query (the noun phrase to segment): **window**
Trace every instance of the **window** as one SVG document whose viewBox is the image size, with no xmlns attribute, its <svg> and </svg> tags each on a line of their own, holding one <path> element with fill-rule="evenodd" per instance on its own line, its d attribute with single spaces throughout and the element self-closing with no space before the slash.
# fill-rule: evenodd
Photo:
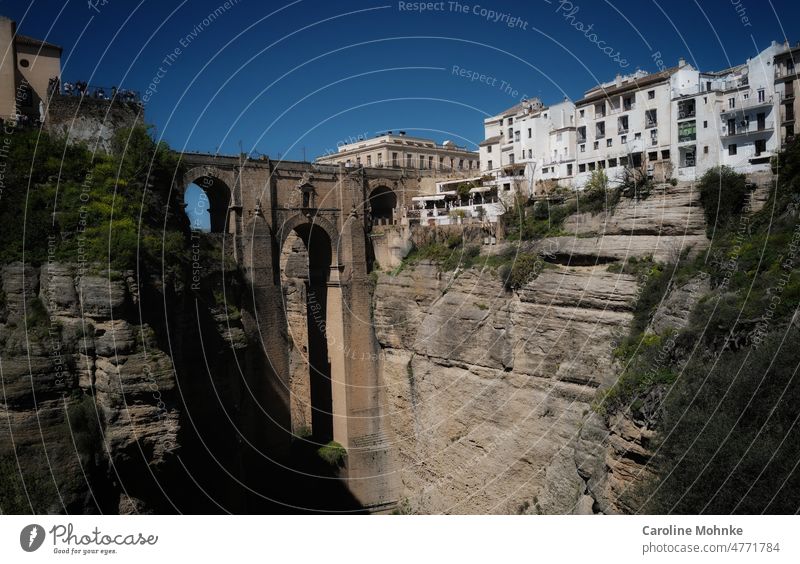
<svg viewBox="0 0 800 564">
<path fill-rule="evenodd" d="M 382 166 L 383 163 L 382 158 L 382 153 L 379 153 L 377 156 L 377 160 L 378 166 Z"/>
<path fill-rule="evenodd" d="M 620 166 L 622 166 L 624 167 L 628 165 L 628 157 L 626 156 L 621 156 L 619 159 Z"/>
<path fill-rule="evenodd" d="M 425 157 L 421 155 L 419 157 L 419 167 L 420 169 L 424 169 L 425 167 Z"/>
<path fill-rule="evenodd" d="M 736 133 L 736 120 L 734 119 L 728 119 L 727 124 L 727 134 L 730 135 L 735 135 Z"/>
<path fill-rule="evenodd" d="M 561 142 L 562 140 L 562 134 L 560 131 L 556 136 L 556 140 L 557 142 Z"/>
<path fill-rule="evenodd" d="M 706 81 L 706 90 L 709 91 L 712 89 L 712 82 L 710 81 Z"/>
<path fill-rule="evenodd" d="M 688 99 L 690 100 L 679 101 L 678 106 L 678 119 L 682 119 L 691 118 L 695 117 L 696 112 L 695 109 L 695 99 Z"/>
<path fill-rule="evenodd" d="M 492 160 L 488 160 L 487 163 L 487 170 L 491 170 L 493 168 L 493 164 Z"/>
<path fill-rule="evenodd" d="M 731 109 L 735 108 L 735 99 L 736 98 L 732 97 L 728 99 L 728 108 Z"/>
<path fill-rule="evenodd" d="M 728 147 L 728 154 L 731 155 L 736 155 L 737 153 L 737 145 L 735 144 L 729 144 Z"/>
<path fill-rule="evenodd" d="M 651 110 L 646 110 L 645 115 L 645 119 L 647 129 L 648 128 L 657 126 L 657 112 L 656 108 Z"/>
<path fill-rule="evenodd" d="M 755 156 L 759 156 L 764 152 L 766 152 L 766 140 L 762 139 L 755 141 Z"/>
<path fill-rule="evenodd" d="M 503 186 L 504 191 L 510 191 L 511 187 L 510 183 L 505 183 Z"/>
<path fill-rule="evenodd" d="M 586 165 L 584 164 L 579 164 L 579 166 L 578 168 L 580 173 L 582 173 L 586 172 Z"/>
<path fill-rule="evenodd" d="M 655 152 L 649 152 L 648 155 L 648 159 L 649 161 L 653 161 L 657 160 L 657 152 L 653 151 Z"/>
<path fill-rule="evenodd" d="M 648 99 L 654 99 L 655 97 L 655 92 L 654 90 L 650 90 L 649 92 L 648 90 Z"/>
<path fill-rule="evenodd" d="M 612 158 L 608 159 L 608 166 L 609 168 L 613 168 L 617 166 L 617 159 L 615 158 Z"/>
<path fill-rule="evenodd" d="M 509 117 L 507 122 L 509 126 L 510 125 L 513 124 L 513 117 Z"/>
<path fill-rule="evenodd" d="M 372 160 L 371 155 L 367 155 L 367 166 L 371 166 L 372 164 Z"/>
<path fill-rule="evenodd" d="M 708 123 L 707 121 L 703 121 L 703 127 L 704 129 L 708 127 Z"/>
<path fill-rule="evenodd" d="M 605 123 L 603 122 L 598 122 L 596 125 L 596 137 L 597 139 L 601 139 L 605 137 Z"/>
<path fill-rule="evenodd" d="M 443 157 L 439 157 L 439 170 L 444 170 L 444 159 Z M 489 149 L 491 149 L 491 146 L 489 146 Z"/>
<path fill-rule="evenodd" d="M 567 174 L 568 176 L 572 176 L 573 172 L 573 166 L 572 164 L 568 164 L 567 167 Z"/>
<path fill-rule="evenodd" d="M 361 166 L 361 157 L 357 157 L 356 160 L 357 165 Z"/>
<path fill-rule="evenodd" d="M 636 140 L 641 139 L 641 132 L 638 132 L 634 134 L 634 139 Z"/>
<path fill-rule="evenodd" d="M 577 142 L 580 143 L 585 142 L 586 138 L 586 126 L 582 126 L 577 128 Z"/>
<path fill-rule="evenodd" d="M 680 122 L 678 124 L 678 138 L 679 142 L 695 141 L 696 137 L 696 123 L 693 119 L 692 121 Z"/>
<path fill-rule="evenodd" d="M 627 133 L 628 129 L 628 117 L 626 114 L 625 116 L 621 116 L 618 120 L 618 132 L 619 134 L 623 134 Z"/>
<path fill-rule="evenodd" d="M 586 146 L 585 144 L 581 144 L 580 147 L 580 151 L 581 153 L 585 152 L 585 148 Z"/>
<path fill-rule="evenodd" d="M 590 162 L 589 164 L 588 162 L 588 170 L 590 171 L 594 171 L 595 169 L 595 164 L 594 162 Z"/>
<path fill-rule="evenodd" d="M 598 164 L 598 169 L 600 169 L 601 170 L 606 168 L 606 164 L 604 160 L 600 160 L 602 161 L 598 161 L 597 166 Z"/>
<path fill-rule="evenodd" d="M 599 147 L 599 142 L 597 141 L 596 140 L 593 144 L 593 149 L 597 150 Z"/>
<path fill-rule="evenodd" d="M 412 155 L 408 154 L 407 156 L 406 154 L 406 168 L 412 168 Z"/>
<path fill-rule="evenodd" d="M 528 158 L 531 159 L 532 157 L 532 149 L 528 149 Z"/>
<path fill-rule="evenodd" d="M 580 117 L 583 118 L 585 114 L 585 110 L 581 109 L 579 112 Z"/>
<path fill-rule="evenodd" d="M 392 155 L 392 166 L 394 167 L 398 167 L 398 154 L 397 152 L 393 152 Z"/>
<path fill-rule="evenodd" d="M 666 160 L 670 159 L 670 151 L 668 150 L 662 150 L 661 154 L 661 158 L 664 160 Z"/>
<path fill-rule="evenodd" d="M 520 140 L 520 132 L 518 129 L 515 133 L 514 138 L 515 138 L 515 142 L 519 142 Z"/>
<path fill-rule="evenodd" d="M 703 149 L 704 154 L 708 154 L 709 152 L 709 148 L 708 146 L 704 146 L 704 151 Z"/>
<path fill-rule="evenodd" d="M 430 156 L 428 158 L 428 167 L 429 169 L 433 169 L 434 168 L 433 163 L 433 158 L 434 157 Z"/>
<path fill-rule="evenodd" d="M 633 105 L 633 100 L 632 96 L 628 96 L 623 98 L 623 111 L 627 111 L 632 109 Z"/>
<path fill-rule="evenodd" d="M 515 161 L 515 158 L 513 153 L 509 153 L 508 158 L 509 164 L 511 164 L 513 165 Z"/>
<path fill-rule="evenodd" d="M 532 129 L 530 128 L 529 127 L 527 131 L 528 133 L 528 138 L 532 138 Z"/>
<path fill-rule="evenodd" d="M 606 103 L 602 102 L 601 103 L 595 104 L 595 117 L 604 117 L 605 115 L 605 104 Z"/>
<path fill-rule="evenodd" d="M 744 94 L 743 92 L 742 99 L 744 100 L 748 100 L 749 98 L 749 93 L 745 92 Z"/>
<path fill-rule="evenodd" d="M 487 153 L 491 153 L 492 151 L 492 145 L 488 145 L 487 148 Z M 441 161 L 441 158 L 440 159 Z"/>
<path fill-rule="evenodd" d="M 459 168 L 460 170 L 464 168 L 464 159 L 460 159 L 459 162 Z M 512 156 L 512 163 L 513 161 L 513 154 Z"/>
<path fill-rule="evenodd" d="M 606 147 L 611 147 L 613 139 L 612 138 L 608 138 L 606 142 Z"/>
<path fill-rule="evenodd" d="M 514 128 L 510 127 L 508 129 L 508 135 L 509 143 L 513 136 L 513 129 Z"/>
<path fill-rule="evenodd" d="M 657 145 L 658 143 L 658 131 L 657 129 L 653 129 L 650 131 L 651 145 Z"/>
</svg>

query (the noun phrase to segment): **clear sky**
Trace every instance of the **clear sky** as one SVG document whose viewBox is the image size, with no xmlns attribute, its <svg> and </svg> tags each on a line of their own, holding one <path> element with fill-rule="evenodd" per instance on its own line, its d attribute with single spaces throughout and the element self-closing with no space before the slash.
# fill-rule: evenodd
<svg viewBox="0 0 800 564">
<path fill-rule="evenodd" d="M 35 36 L 63 46 L 63 79 L 146 91 L 155 78 L 159 81 L 147 96 L 146 117 L 169 144 L 177 149 L 227 153 L 252 152 L 293 160 L 312 159 L 348 140 L 390 129 L 473 146 L 483 140 L 483 119 L 517 103 L 524 96 L 537 96 L 547 104 L 569 97 L 577 100 L 585 90 L 618 74 L 675 65 L 680 57 L 701 70 L 718 70 L 743 61 L 774 41 L 800 41 L 800 3 L 796 0 L 613 0 L 531 0 L 428 3 L 423 13 L 414 2 L 303 0 L 289 1 L 223 0 L 0 0 L 0 13 L 18 21 L 18 33 Z M 486 78 L 472 81 L 466 71 Z"/>
</svg>

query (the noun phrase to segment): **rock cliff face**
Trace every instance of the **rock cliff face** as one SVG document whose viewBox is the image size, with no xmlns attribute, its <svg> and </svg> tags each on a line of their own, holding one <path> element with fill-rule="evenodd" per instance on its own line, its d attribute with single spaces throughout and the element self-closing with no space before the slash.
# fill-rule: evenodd
<svg viewBox="0 0 800 564">
<path fill-rule="evenodd" d="M 591 409 L 598 389 L 614 384 L 618 371 L 611 356 L 614 342 L 627 333 L 638 291 L 636 277 L 608 270 L 611 264 L 632 257 L 668 261 L 690 247 L 698 251 L 706 242 L 702 213 L 690 188 L 665 186 L 640 203 L 623 199 L 612 214 L 571 216 L 564 228 L 573 235 L 542 240 L 519 251 L 538 252 L 547 263 L 538 276 L 514 292 L 505 290 L 498 276 L 485 267 L 444 274 L 428 262 L 394 276 L 381 273 L 375 295 L 375 327 L 383 352 L 383 377 L 392 403 L 390 416 L 406 508 L 420 513 L 613 513 L 626 510 L 618 504 L 619 493 L 641 474 L 649 455 L 646 447 L 652 431 L 629 414 L 615 414 L 608 420 Z M 674 314 L 667 307 L 655 323 L 667 325 Z M 672 306 L 681 307 L 677 293 Z"/>
<path fill-rule="evenodd" d="M 179 292 L 153 278 L 138 285 L 133 272 L 78 276 L 77 265 L 49 263 L 37 268 L 15 263 L 1 269 L 3 300 L 0 316 L 3 396 L 0 411 L 5 429 L 0 435 L 0 458 L 3 464 L 3 510 L 13 512 L 92 513 L 191 510 L 179 493 L 162 491 L 182 454 L 187 459 L 185 449 L 198 426 L 182 406 L 195 395 L 195 386 L 177 375 L 198 369 L 188 357 L 204 362 L 193 345 L 189 351 L 181 335 L 192 343 L 192 325 L 184 326 L 181 310 L 189 307 Z M 214 318 L 214 308 L 205 311 L 206 317 L 232 347 L 245 346 L 241 328 L 221 311 L 224 320 Z M 223 404 L 231 395 L 220 375 L 216 398 Z M 205 357 L 211 368 L 216 370 L 215 351 Z M 166 339 L 165 319 L 172 324 L 171 339 Z"/>
</svg>

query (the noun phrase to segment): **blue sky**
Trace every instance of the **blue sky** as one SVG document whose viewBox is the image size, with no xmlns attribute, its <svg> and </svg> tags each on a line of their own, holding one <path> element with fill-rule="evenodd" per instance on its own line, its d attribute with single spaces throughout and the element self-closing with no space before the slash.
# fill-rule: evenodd
<svg viewBox="0 0 800 564">
<path fill-rule="evenodd" d="M 743 61 L 774 40 L 800 41 L 800 3 L 788 0 L 630 1 L 551 0 L 456 2 L 437 2 L 430 11 L 419 12 L 411 2 L 298 0 L 291 2 L 228 0 L 232 5 L 212 21 L 203 19 L 223 5 L 225 0 L 92 0 L 93 9 L 86 0 L 0 0 L 0 13 L 18 21 L 18 33 L 45 38 L 64 47 L 63 78 L 145 91 L 156 76 L 161 80 L 147 102 L 146 117 L 173 148 L 234 154 L 240 150 L 300 161 L 335 150 L 338 142 L 387 130 L 399 130 L 472 146 L 483 139 L 482 119 L 516 103 L 525 95 L 540 97 L 546 104 L 579 96 L 594 84 L 637 69 L 658 71 L 657 54 L 666 66 L 675 65 L 680 57 L 703 70 L 715 70 Z M 453 67 L 489 76 L 486 83 L 453 74 Z"/>
</svg>

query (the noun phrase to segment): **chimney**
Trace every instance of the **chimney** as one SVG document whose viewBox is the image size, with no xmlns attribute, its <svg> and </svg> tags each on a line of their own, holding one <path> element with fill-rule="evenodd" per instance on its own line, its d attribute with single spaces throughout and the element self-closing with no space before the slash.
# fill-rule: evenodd
<svg viewBox="0 0 800 564">
<path fill-rule="evenodd" d="M 615 78 L 616 87 L 621 85 L 622 75 L 618 73 Z"/>
<path fill-rule="evenodd" d="M 679 57 L 678 66 L 679 68 L 684 67 L 686 64 L 686 62 L 684 58 L 682 56 L 680 59 Z"/>
</svg>

